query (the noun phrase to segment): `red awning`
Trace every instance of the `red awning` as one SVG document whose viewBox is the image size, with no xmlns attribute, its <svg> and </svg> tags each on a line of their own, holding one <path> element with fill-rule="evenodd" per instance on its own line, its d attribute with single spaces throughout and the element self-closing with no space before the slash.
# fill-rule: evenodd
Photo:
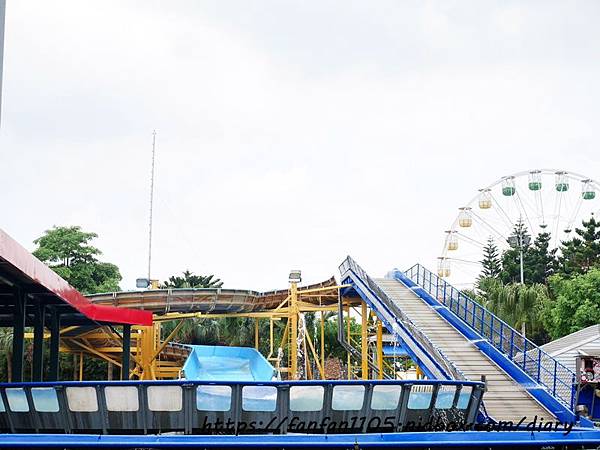
<svg viewBox="0 0 600 450">
<path fill-rule="evenodd" d="M 152 324 L 152 313 L 148 311 L 130 309 L 104 305 L 97 305 L 93 304 L 77 290 L 70 285 L 51 269 L 34 256 L 2 230 L 0 230 L 0 267 L 13 278 L 17 279 L 52 293 L 61 300 L 72 306 L 76 310 L 92 321 L 119 324 L 141 325 L 148 326 Z"/>
</svg>

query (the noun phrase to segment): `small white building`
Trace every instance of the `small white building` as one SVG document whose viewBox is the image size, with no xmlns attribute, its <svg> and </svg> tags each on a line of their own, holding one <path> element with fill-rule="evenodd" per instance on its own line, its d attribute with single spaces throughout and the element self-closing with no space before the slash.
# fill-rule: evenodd
<svg viewBox="0 0 600 450">
<path fill-rule="evenodd" d="M 562 364 L 574 372 L 576 371 L 576 358 L 581 355 L 594 356 L 600 355 L 600 324 L 591 326 L 553 341 L 541 346 L 543 350 Z"/>
</svg>

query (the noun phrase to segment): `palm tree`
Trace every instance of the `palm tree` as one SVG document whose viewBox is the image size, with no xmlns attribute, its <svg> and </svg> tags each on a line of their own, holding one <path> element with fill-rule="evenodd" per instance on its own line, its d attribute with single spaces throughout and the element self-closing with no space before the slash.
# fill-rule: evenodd
<svg viewBox="0 0 600 450">
<path fill-rule="evenodd" d="M 201 276 L 203 275 L 196 275 L 192 272 L 187 270 L 182 273 L 183 276 L 172 276 L 162 284 L 161 288 L 221 288 L 224 283 L 213 275 Z"/>
<path fill-rule="evenodd" d="M 0 353 L 5 356 L 6 365 L 7 381 L 10 382 L 12 381 L 12 356 L 13 336 L 13 332 L 11 328 L 0 328 Z"/>
<path fill-rule="evenodd" d="M 507 323 L 515 328 L 520 328 L 523 336 L 535 334 L 540 331 L 542 327 L 540 319 L 540 307 L 548 296 L 547 286 L 540 284 L 534 284 L 529 286 L 516 283 L 504 284 L 500 281 L 488 278 L 480 286 L 485 306 Z"/>
</svg>

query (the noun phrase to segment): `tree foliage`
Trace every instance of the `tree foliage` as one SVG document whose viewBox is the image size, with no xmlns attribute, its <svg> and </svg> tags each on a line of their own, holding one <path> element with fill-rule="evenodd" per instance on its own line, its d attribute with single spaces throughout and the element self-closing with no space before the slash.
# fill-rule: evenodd
<svg viewBox="0 0 600 450">
<path fill-rule="evenodd" d="M 187 270 L 182 273 L 182 276 L 173 275 L 160 286 L 164 289 L 167 288 L 218 288 L 222 287 L 223 283 L 220 279 L 214 277 L 214 275 L 206 275 L 208 276 L 196 275 L 192 271 Z"/>
<path fill-rule="evenodd" d="M 555 339 L 579 330 L 591 325 L 600 323 L 600 268 L 591 268 L 586 273 L 568 277 L 558 274 L 549 278 L 550 289 L 554 293 L 553 298 L 545 302 L 543 315 L 545 327 L 552 338 Z"/>
<path fill-rule="evenodd" d="M 522 334 L 527 336 L 534 340 L 544 339 L 544 325 L 541 315 L 543 306 L 548 300 L 548 291 L 546 286 L 542 284 L 527 285 L 516 283 L 504 284 L 499 279 L 487 278 L 480 283 L 484 306 L 510 325 L 516 329 L 520 329 Z"/>
<path fill-rule="evenodd" d="M 586 273 L 590 269 L 599 265 L 600 261 L 600 224 L 593 216 L 587 221 L 583 221 L 583 228 L 575 228 L 576 237 L 562 243 L 560 262 L 560 272 L 568 276 Z"/>
<path fill-rule="evenodd" d="M 501 254 L 499 272 L 496 276 L 497 249 L 491 238 L 484 248 L 482 264 L 483 269 L 477 282 L 476 297 L 504 320 L 517 328 L 522 327 L 536 340 L 542 342 L 549 337 L 558 338 L 600 321 L 600 282 L 600 222 L 593 216 L 588 220 L 583 220 L 581 229 L 576 227 L 574 237 L 561 243 L 558 248 L 551 248 L 551 233 L 544 231 L 538 234 L 532 243 L 523 245 L 524 286 L 520 286 L 520 247 L 517 243 L 526 241 L 530 233 L 522 220 L 518 221 L 513 228 L 512 236 L 517 239 L 509 240 L 509 247 Z"/>
<path fill-rule="evenodd" d="M 500 258 L 500 254 L 498 248 L 495 243 L 492 237 L 489 237 L 487 242 L 483 250 L 483 259 L 481 262 L 483 269 L 480 276 L 480 279 L 491 278 L 498 278 L 502 271 L 502 266 Z"/>
<path fill-rule="evenodd" d="M 87 294 L 102 292 L 119 291 L 119 283 L 122 278 L 118 267 L 111 263 L 98 261 L 98 257 L 103 253 L 89 242 L 98 237 L 96 233 L 82 231 L 80 226 L 56 226 L 51 229 L 45 231 L 44 235 L 34 241 L 37 247 L 33 253 L 36 257 L 49 266 L 59 275 L 77 289 Z"/>
</svg>

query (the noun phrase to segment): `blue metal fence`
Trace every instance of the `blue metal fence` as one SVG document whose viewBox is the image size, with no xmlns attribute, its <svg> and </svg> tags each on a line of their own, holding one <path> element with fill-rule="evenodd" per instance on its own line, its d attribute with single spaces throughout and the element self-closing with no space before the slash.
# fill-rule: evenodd
<svg viewBox="0 0 600 450">
<path fill-rule="evenodd" d="M 574 408 L 574 385 L 576 378 L 574 373 L 548 354 L 535 344 L 484 307 L 470 298 L 438 276 L 419 264 L 417 264 L 405 272 L 406 276 L 445 306 L 466 324 L 517 365 L 535 381 L 546 388 L 551 395 L 570 410 Z"/>
</svg>

